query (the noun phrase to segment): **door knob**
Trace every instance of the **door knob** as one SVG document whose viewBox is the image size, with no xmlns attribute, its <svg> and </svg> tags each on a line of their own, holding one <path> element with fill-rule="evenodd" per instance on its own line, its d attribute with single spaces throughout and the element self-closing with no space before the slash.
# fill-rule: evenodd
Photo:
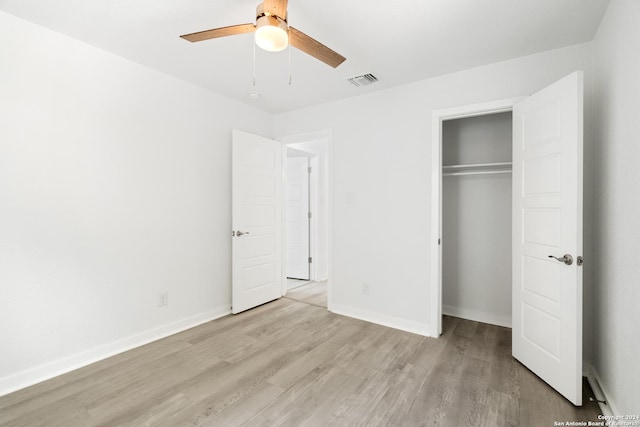
<svg viewBox="0 0 640 427">
<path fill-rule="evenodd" d="M 553 258 L 560 262 L 562 262 L 567 265 L 572 265 L 573 261 L 573 257 L 569 254 L 565 254 L 564 256 L 560 258 L 552 255 L 547 256 L 550 258 Z"/>
<path fill-rule="evenodd" d="M 237 231 L 236 234 L 236 236 L 240 237 L 241 236 L 245 234 L 247 234 L 247 235 L 251 233 L 247 232 Z"/>
</svg>

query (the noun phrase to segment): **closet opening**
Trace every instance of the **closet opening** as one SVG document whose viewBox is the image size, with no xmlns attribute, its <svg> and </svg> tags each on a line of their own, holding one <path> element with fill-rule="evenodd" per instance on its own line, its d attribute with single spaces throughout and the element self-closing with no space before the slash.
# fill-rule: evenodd
<svg viewBox="0 0 640 427">
<path fill-rule="evenodd" d="M 508 111 L 492 114 L 446 120 L 442 124 L 442 222 L 441 235 L 442 257 L 442 314 L 511 328 L 512 268 L 512 179 L 511 175 L 512 155 L 512 113 Z"/>
<path fill-rule="evenodd" d="M 512 283 L 512 177 L 511 172 L 513 136 L 512 107 L 523 98 L 519 97 L 434 111 L 432 115 L 432 140 L 431 147 L 432 161 L 431 228 L 430 335 L 437 338 L 442 332 L 442 316 L 448 315 L 507 327 L 511 327 Z"/>
</svg>

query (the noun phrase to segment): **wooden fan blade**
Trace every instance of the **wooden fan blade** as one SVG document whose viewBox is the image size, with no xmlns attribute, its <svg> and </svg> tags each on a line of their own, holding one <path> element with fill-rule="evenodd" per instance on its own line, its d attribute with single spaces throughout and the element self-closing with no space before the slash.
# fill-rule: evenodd
<svg viewBox="0 0 640 427">
<path fill-rule="evenodd" d="M 191 42 L 196 42 L 216 38 L 234 35 L 247 33 L 254 32 L 256 28 L 254 24 L 240 24 L 242 25 L 237 25 L 225 27 L 202 31 L 185 35 L 181 35 L 180 37 Z"/>
<path fill-rule="evenodd" d="M 288 0 L 264 0 L 264 12 L 270 15 L 275 15 L 279 17 L 284 20 L 288 19 L 287 18 L 287 6 Z"/>
<path fill-rule="evenodd" d="M 329 48 L 307 35 L 296 29 L 290 26 L 289 27 L 289 43 L 294 47 L 335 68 L 347 59 L 346 58 Z"/>
</svg>

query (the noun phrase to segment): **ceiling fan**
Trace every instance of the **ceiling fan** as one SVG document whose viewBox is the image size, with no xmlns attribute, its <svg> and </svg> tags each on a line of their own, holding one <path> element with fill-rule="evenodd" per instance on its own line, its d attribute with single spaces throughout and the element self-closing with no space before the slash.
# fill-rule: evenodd
<svg viewBox="0 0 640 427">
<path fill-rule="evenodd" d="M 255 32 L 256 44 L 265 50 L 275 52 L 283 50 L 290 44 L 294 47 L 335 68 L 347 59 L 346 58 L 302 32 L 288 25 L 287 14 L 287 0 L 265 0 L 256 7 L 256 24 L 249 23 L 218 28 L 182 35 L 180 37 L 191 42 L 195 42 L 233 35 Z"/>
</svg>

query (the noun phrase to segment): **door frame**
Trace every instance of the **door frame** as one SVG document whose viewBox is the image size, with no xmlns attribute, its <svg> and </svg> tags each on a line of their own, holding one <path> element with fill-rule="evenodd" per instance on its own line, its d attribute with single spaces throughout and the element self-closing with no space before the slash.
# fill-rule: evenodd
<svg viewBox="0 0 640 427">
<path fill-rule="evenodd" d="M 309 165 L 312 169 L 309 179 L 309 206 L 312 216 L 309 225 L 309 234 L 310 255 L 313 259 L 319 252 L 318 236 L 319 234 L 319 217 L 317 214 L 320 206 L 319 199 L 319 180 L 318 175 L 319 159 L 319 155 L 312 155 L 309 159 Z M 310 281 L 321 281 L 318 265 L 318 263 L 310 263 Z"/>
<path fill-rule="evenodd" d="M 431 167 L 431 212 L 430 233 L 431 237 L 430 248 L 430 261 L 431 267 L 430 289 L 429 293 L 430 297 L 430 336 L 438 338 L 442 332 L 442 247 L 441 243 L 442 233 L 442 125 L 444 121 L 449 120 L 494 114 L 512 111 L 515 104 L 527 97 L 522 96 L 492 101 L 458 106 L 432 111 Z"/>
<path fill-rule="evenodd" d="M 284 147 L 283 153 L 285 164 L 286 162 L 286 149 L 289 145 L 294 144 L 317 141 L 322 141 L 326 146 L 326 151 L 325 155 L 326 163 L 327 185 L 326 198 L 325 203 L 327 207 L 327 257 L 326 261 L 327 265 L 327 309 L 331 312 L 333 303 L 333 231 L 333 166 L 332 157 L 333 145 L 332 143 L 333 129 L 325 129 L 310 132 L 280 136 L 273 139 L 282 143 Z M 318 177 L 317 173 L 312 172 L 312 193 L 315 188 L 317 195 Z M 318 215 L 312 216 L 311 226 L 314 234 L 318 233 L 317 219 Z M 317 197 L 312 197 L 312 213 L 318 212 L 319 206 L 317 202 Z M 311 158 L 312 168 L 317 168 L 318 159 L 319 155 Z M 286 272 L 284 273 L 283 288 L 282 294 L 285 295 L 287 290 Z M 313 277 L 318 277 L 317 266 L 312 264 L 311 268 L 313 273 Z M 317 244 L 312 244 L 311 253 L 318 254 Z M 283 265 L 286 265 L 286 248 L 283 246 Z M 283 224 L 283 241 L 286 245 L 286 228 Z M 317 243 L 317 240 L 312 234 L 312 240 Z"/>
</svg>

